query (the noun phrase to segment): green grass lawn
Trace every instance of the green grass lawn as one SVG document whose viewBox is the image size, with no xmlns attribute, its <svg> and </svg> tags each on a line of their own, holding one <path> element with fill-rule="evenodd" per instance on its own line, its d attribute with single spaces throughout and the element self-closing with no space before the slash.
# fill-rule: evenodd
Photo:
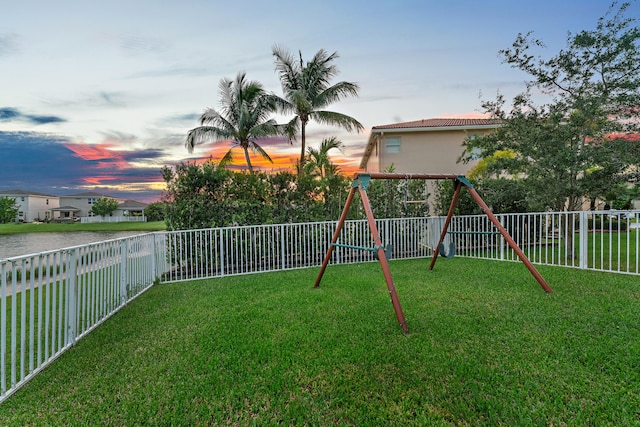
<svg viewBox="0 0 640 427">
<path fill-rule="evenodd" d="M 0 425 L 463 425 L 606 425 L 619 426 L 640 425 L 640 282 L 637 277 L 550 267 L 539 267 L 555 293 L 546 294 L 522 264 L 456 258 L 439 260 L 433 272 L 428 270 L 428 260 L 392 261 L 391 268 L 411 332 L 405 335 L 397 323 L 378 263 L 329 267 L 318 290 L 311 287 L 319 269 L 242 276 L 155 286 L 101 326 L 0 406 Z"/>
<path fill-rule="evenodd" d="M 37 232 L 61 232 L 84 231 L 158 231 L 167 229 L 164 221 L 157 221 L 155 222 L 130 222 L 108 223 L 89 223 L 85 224 L 79 223 L 18 223 L 0 224 L 0 235 L 5 234 L 30 233 Z"/>
</svg>

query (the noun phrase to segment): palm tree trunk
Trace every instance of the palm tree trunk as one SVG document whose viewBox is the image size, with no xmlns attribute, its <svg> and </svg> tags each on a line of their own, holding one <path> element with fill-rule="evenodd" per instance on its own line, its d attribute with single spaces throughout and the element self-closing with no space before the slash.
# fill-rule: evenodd
<svg viewBox="0 0 640 427">
<path fill-rule="evenodd" d="M 306 141 L 306 122 L 303 120 L 301 120 L 301 153 L 299 162 L 298 177 L 302 176 L 305 161 Z"/>
<path fill-rule="evenodd" d="M 253 169 L 250 159 L 250 157 L 248 151 L 248 149 L 243 147 L 244 152 L 245 160 L 247 164 L 250 174 L 254 174 Z"/>
</svg>

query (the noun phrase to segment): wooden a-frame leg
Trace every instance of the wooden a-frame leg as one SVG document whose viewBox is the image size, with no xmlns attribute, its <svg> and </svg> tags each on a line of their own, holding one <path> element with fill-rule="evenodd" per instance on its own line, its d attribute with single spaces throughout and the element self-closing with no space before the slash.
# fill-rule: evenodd
<svg viewBox="0 0 640 427">
<path fill-rule="evenodd" d="M 334 232 L 331 242 L 325 256 L 319 273 L 314 284 L 315 288 L 319 287 L 320 282 L 322 278 L 334 249 L 334 245 L 337 241 L 344 224 L 356 191 L 358 189 L 353 185 L 349 193 L 335 231 Z"/>
<path fill-rule="evenodd" d="M 477 192 L 471 187 L 467 187 L 467 188 L 471 195 L 501 234 L 507 242 L 511 248 L 518 256 L 546 293 L 552 293 L 552 290 L 545 280 L 533 265 L 507 231 L 498 220 Z"/>
<path fill-rule="evenodd" d="M 438 243 L 435 248 L 429 268 L 431 271 L 434 266 L 440 251 L 440 247 L 444 240 L 449 226 L 451 222 L 454 210 L 457 204 L 458 200 L 460 196 L 462 186 L 462 182 L 455 180 L 455 186 L 456 184 L 455 190 L 448 212 Z"/>
<path fill-rule="evenodd" d="M 374 240 L 374 244 L 377 249 L 378 258 L 383 272 L 394 310 L 397 319 L 404 332 L 409 332 L 409 330 L 396 290 L 382 243 L 374 218 L 366 191 L 359 186 L 359 190 L 368 222 L 369 227 Z"/>
</svg>

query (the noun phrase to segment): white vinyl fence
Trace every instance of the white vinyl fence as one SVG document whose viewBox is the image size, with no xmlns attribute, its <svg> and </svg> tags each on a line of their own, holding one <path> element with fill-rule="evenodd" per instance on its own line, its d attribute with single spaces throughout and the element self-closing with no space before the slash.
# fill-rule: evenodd
<svg viewBox="0 0 640 427">
<path fill-rule="evenodd" d="M 321 265 L 338 222 L 323 222 L 222 228 L 167 232 L 167 254 L 170 267 L 163 281 L 180 281 L 311 267 Z M 378 220 L 378 227 L 384 242 L 393 246 L 394 258 L 415 258 L 428 256 L 432 253 L 428 246 L 429 218 L 417 218 L 389 219 Z M 339 239 L 340 243 L 372 249 L 374 245 L 366 220 L 346 221 Z M 339 247 L 335 250 L 331 262 L 335 264 L 369 261 L 374 260 L 373 251 Z"/>
<path fill-rule="evenodd" d="M 80 217 L 81 223 L 106 223 L 129 222 L 144 222 L 148 221 L 144 215 L 138 216 L 129 215 L 127 216 L 109 216 L 101 217 L 103 216 Z"/>
<path fill-rule="evenodd" d="M 496 215 L 500 222 L 507 230 L 532 263 L 631 274 L 640 274 L 640 211 L 584 212 L 509 214 Z M 519 261 L 518 257 L 508 246 L 501 235 L 494 233 L 493 226 L 485 216 L 456 216 L 451 225 L 448 237 L 455 242 L 457 256 L 512 261 Z"/>
<path fill-rule="evenodd" d="M 142 235 L 0 260 L 0 403 L 89 332 L 151 286 L 166 269 L 165 240 L 162 233 Z"/>
<path fill-rule="evenodd" d="M 0 403 L 7 398 L 77 341 L 155 283 L 181 281 L 321 266 L 338 221 L 237 227 L 153 233 L 0 260 Z M 640 275 L 640 212 L 598 212 L 541 213 L 496 215 L 532 263 Z M 445 243 L 445 255 L 449 255 L 450 245 L 454 244 L 456 256 L 509 261 L 520 261 L 484 215 L 453 218 Z M 384 245 L 392 245 L 392 259 L 422 258 L 431 256 L 439 238 L 444 221 L 441 217 L 378 219 L 377 224 Z M 374 261 L 373 242 L 366 220 L 346 221 L 337 243 L 342 244 L 333 251 L 331 264 Z M 315 277 L 309 277 L 311 287 Z"/>
</svg>

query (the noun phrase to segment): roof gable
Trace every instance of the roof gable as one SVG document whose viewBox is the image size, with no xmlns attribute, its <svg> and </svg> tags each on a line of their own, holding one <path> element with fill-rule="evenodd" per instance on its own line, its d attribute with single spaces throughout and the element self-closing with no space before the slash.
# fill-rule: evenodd
<svg viewBox="0 0 640 427">
<path fill-rule="evenodd" d="M 0 190 L 0 195 L 31 196 L 37 196 L 54 198 L 58 197 L 60 196 L 58 196 L 42 193 L 31 191 L 27 191 L 19 189 L 15 189 L 17 190 Z"/>
<path fill-rule="evenodd" d="M 91 192 L 86 192 L 74 194 L 70 194 L 61 196 L 59 197 L 66 198 L 115 198 L 110 196 L 108 196 L 97 192 L 89 191 Z"/>
<path fill-rule="evenodd" d="M 488 126 L 494 127 L 501 124 L 501 120 L 497 119 L 493 119 L 473 118 L 469 119 L 451 118 L 435 118 L 431 119 L 425 119 L 414 121 L 396 123 L 378 126 L 374 126 L 371 130 L 406 129 L 435 128 L 449 128 L 453 127 L 457 128 L 464 127 L 469 127 L 471 128 L 481 126 L 481 127 Z"/>
<path fill-rule="evenodd" d="M 120 203 L 118 208 L 121 209 L 131 208 L 138 209 L 143 209 L 147 207 L 149 205 L 144 203 L 129 199 L 128 199 L 121 203 Z"/>
</svg>

